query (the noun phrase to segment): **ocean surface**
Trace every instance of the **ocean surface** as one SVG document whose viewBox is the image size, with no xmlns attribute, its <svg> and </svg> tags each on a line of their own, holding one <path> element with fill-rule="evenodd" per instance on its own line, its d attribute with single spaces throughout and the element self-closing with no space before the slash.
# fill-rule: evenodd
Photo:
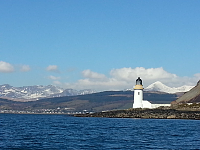
<svg viewBox="0 0 200 150">
<path fill-rule="evenodd" d="M 65 115 L 40 115 L 0 114 L 0 149 L 5 150 L 9 149 L 22 150 L 44 150 L 42 149 L 51 150 L 79 150 L 83 149 L 90 150 L 99 150 L 122 149 L 126 150 L 145 149 L 200 149 L 200 120 L 168 120 L 162 119 L 158 120 L 154 119 L 129 119 L 107 118 L 78 118 Z"/>
</svg>

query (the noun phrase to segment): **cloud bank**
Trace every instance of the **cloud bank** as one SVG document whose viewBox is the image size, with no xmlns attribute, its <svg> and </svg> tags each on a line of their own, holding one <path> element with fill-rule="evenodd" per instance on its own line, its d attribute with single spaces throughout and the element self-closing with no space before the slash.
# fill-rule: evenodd
<svg viewBox="0 0 200 150">
<path fill-rule="evenodd" d="M 14 67 L 10 64 L 6 62 L 2 61 L 0 61 L 0 72 L 3 73 L 9 73 L 14 72 Z"/>
<path fill-rule="evenodd" d="M 132 89 L 135 84 L 135 80 L 140 76 L 143 81 L 144 87 L 146 87 L 151 84 L 157 81 L 159 81 L 171 87 L 177 87 L 185 85 L 196 85 L 197 82 L 200 78 L 200 73 L 196 74 L 192 77 L 180 77 L 175 74 L 165 71 L 162 67 L 158 68 L 149 68 L 138 67 L 134 68 L 128 68 L 112 69 L 109 74 L 109 76 L 100 73 L 94 72 L 90 70 L 86 70 L 82 71 L 82 73 L 83 79 L 77 80 L 76 82 L 72 83 L 62 83 L 62 86 L 66 88 L 81 89 L 93 89 L 98 91 L 111 90 L 115 90 Z M 57 82 L 60 84 L 61 86 L 61 82 Z M 56 83 L 55 80 L 54 83 Z"/>
</svg>

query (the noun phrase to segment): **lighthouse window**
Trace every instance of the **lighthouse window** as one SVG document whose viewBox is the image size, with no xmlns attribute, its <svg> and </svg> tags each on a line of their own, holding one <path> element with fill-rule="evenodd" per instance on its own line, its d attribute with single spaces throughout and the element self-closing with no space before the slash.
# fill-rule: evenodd
<svg viewBox="0 0 200 150">
<path fill-rule="evenodd" d="M 138 92 L 138 95 L 140 95 L 140 92 Z"/>
</svg>

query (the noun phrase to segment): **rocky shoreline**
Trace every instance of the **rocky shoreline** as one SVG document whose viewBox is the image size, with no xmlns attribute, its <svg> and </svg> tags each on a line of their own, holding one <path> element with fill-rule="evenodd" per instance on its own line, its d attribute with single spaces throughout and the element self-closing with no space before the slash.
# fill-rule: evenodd
<svg viewBox="0 0 200 150">
<path fill-rule="evenodd" d="M 141 108 L 134 109 L 130 108 L 132 109 L 122 110 L 116 110 L 112 111 L 100 112 L 89 114 L 77 114 L 73 116 L 78 117 L 97 117 L 116 118 L 133 118 L 150 119 L 189 119 L 200 120 L 200 111 L 184 110 L 170 109 L 172 108 L 166 109 L 161 108 L 151 109 L 139 109 Z"/>
</svg>

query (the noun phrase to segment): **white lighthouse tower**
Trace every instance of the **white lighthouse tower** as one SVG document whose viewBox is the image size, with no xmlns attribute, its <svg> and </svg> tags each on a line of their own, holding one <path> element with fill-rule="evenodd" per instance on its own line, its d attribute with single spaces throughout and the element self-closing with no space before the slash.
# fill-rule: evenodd
<svg viewBox="0 0 200 150">
<path fill-rule="evenodd" d="M 137 80 L 136 79 L 136 84 L 134 90 L 134 99 L 133 108 L 143 108 L 143 88 L 142 81 L 139 76 Z"/>
</svg>

